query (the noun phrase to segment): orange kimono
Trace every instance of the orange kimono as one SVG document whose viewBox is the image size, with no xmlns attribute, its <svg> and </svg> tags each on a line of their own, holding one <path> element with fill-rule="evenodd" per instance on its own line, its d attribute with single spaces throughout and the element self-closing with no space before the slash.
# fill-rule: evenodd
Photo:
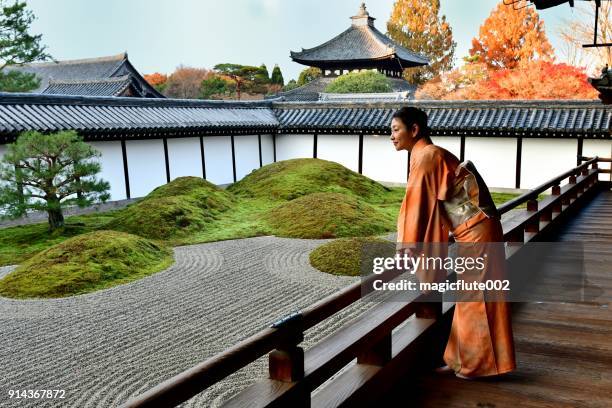
<svg viewBox="0 0 612 408">
<path fill-rule="evenodd" d="M 442 148 L 420 139 L 412 149 L 410 161 L 410 171 L 406 188 L 406 193 L 400 211 L 397 224 L 398 232 L 397 240 L 398 248 L 411 246 L 415 243 L 448 243 L 448 234 L 451 229 L 456 242 L 504 242 L 500 221 L 480 211 L 465 222 L 453 228 L 444 205 L 450 192 L 458 186 L 454 185 L 460 162 L 453 154 Z M 516 369 L 514 345 L 512 334 L 510 309 L 508 303 L 499 301 L 492 302 L 478 301 L 456 301 L 449 339 L 444 354 L 444 362 L 457 373 L 467 376 L 485 376 L 501 374 Z M 498 276 L 505 267 L 505 255 L 499 252 L 488 261 L 483 275 Z M 438 273 L 434 276 L 419 276 L 417 270 L 417 276 L 420 281 L 433 279 L 443 281 L 445 277 L 445 272 Z"/>
</svg>

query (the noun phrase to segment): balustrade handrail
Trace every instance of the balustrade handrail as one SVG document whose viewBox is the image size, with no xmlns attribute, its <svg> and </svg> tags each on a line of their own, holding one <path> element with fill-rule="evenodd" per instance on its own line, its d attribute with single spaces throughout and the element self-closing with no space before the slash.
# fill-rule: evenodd
<svg viewBox="0 0 612 408">
<path fill-rule="evenodd" d="M 590 165 L 601 160 L 596 156 L 584 163 L 558 176 L 519 196 L 501 205 L 498 209 L 500 215 L 505 213 L 530 200 L 538 199 L 539 194 L 558 184 L 563 180 L 569 177 L 577 175 L 584 169 Z"/>
<path fill-rule="evenodd" d="M 401 271 L 392 271 L 381 275 L 368 277 L 324 298 L 300 312 L 287 316 L 226 350 L 191 368 L 169 379 L 121 405 L 121 408 L 175 406 L 191 398 L 236 371 L 253 362 L 265 354 L 274 350 L 294 350 L 303 339 L 303 333 L 361 298 L 364 285 L 375 279 L 391 280 L 399 275 Z M 527 201 L 537 200 L 539 194 L 551 187 L 558 187 L 561 181 L 570 177 L 570 184 L 577 183 L 581 193 L 595 184 L 597 177 L 597 161 L 612 161 L 612 160 L 592 157 L 582 164 L 552 179 L 532 190 L 500 206 L 498 210 L 502 214 Z M 576 189 L 572 187 L 566 192 L 576 198 Z M 571 177 L 580 175 L 584 177 L 572 182 Z M 523 229 L 524 225 L 519 223 L 512 229 Z M 536 212 L 530 218 L 536 217 L 540 214 L 536 207 Z M 594 172 L 588 170 L 588 165 L 593 165 Z M 287 358 L 287 354 L 280 358 Z"/>
</svg>

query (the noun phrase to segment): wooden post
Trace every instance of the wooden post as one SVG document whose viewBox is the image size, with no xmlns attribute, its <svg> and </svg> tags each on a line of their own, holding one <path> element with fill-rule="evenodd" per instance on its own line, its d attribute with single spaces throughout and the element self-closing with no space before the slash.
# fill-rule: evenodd
<svg viewBox="0 0 612 408">
<path fill-rule="evenodd" d="M 202 169 L 202 175 L 203 179 L 206 179 L 206 175 L 205 158 L 204 145 L 203 138 L 204 137 L 200 136 L 200 150 Z"/>
<path fill-rule="evenodd" d="M 286 382 L 294 382 L 303 379 L 304 375 L 304 350 L 300 347 L 294 345 L 289 347 L 274 350 L 269 353 L 269 371 L 270 379 Z"/>
<path fill-rule="evenodd" d="M 317 158 L 318 151 L 318 135 L 319 134 L 315 133 L 313 139 L 313 158 Z"/>
<path fill-rule="evenodd" d="M 558 199 L 554 204 L 552 208 L 552 212 L 559 213 L 562 211 L 562 205 L 561 203 Z M 552 195 L 555 196 L 560 196 L 561 192 L 560 187 L 559 185 L 556 185 L 552 187 Z"/>
<path fill-rule="evenodd" d="M 517 137 L 516 159 L 515 178 L 515 188 L 520 188 L 521 178 L 521 170 L 522 148 L 522 137 Z"/>
<path fill-rule="evenodd" d="M 362 174 L 363 153 L 363 147 L 364 135 L 362 131 L 359 135 L 359 139 L 358 158 L 358 174 Z"/>
<path fill-rule="evenodd" d="M 169 157 L 167 139 L 165 137 L 162 139 L 163 143 L 164 154 L 165 166 L 166 182 L 169 183 L 170 181 L 170 176 Z"/>
<path fill-rule="evenodd" d="M 385 336 L 371 348 L 362 352 L 358 353 L 357 358 L 357 364 L 367 364 L 379 366 L 383 366 L 392 359 L 392 338 L 391 333 L 389 333 Z"/>
<path fill-rule="evenodd" d="M 535 233 L 539 232 L 539 223 L 540 219 L 539 217 L 535 217 L 535 218 L 529 221 L 525 226 L 525 232 L 530 232 Z M 527 201 L 527 211 L 530 212 L 538 212 L 538 202 L 535 198 L 531 200 Z"/>
<path fill-rule="evenodd" d="M 234 135 L 231 135 L 230 138 L 231 146 L 232 160 L 233 180 L 234 184 L 237 181 L 236 168 L 235 152 Z"/>
<path fill-rule="evenodd" d="M 130 192 L 129 175 L 128 162 L 127 157 L 126 144 L 125 139 L 122 139 L 121 142 L 122 154 L 123 164 L 124 178 L 125 184 L 126 198 L 129 199 L 131 198 Z"/>
</svg>

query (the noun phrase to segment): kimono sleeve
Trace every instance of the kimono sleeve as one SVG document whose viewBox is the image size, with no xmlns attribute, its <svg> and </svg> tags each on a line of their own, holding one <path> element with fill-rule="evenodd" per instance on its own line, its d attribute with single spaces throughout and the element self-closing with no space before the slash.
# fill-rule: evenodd
<svg viewBox="0 0 612 408">
<path fill-rule="evenodd" d="M 414 247 L 414 244 L 424 242 L 448 242 L 448 230 L 445 225 L 442 208 L 438 200 L 444 200 L 453 180 L 455 169 L 446 162 L 443 153 L 433 148 L 430 152 L 424 153 L 411 169 L 406 188 L 406 193 L 401 206 L 397 226 L 398 232 L 397 239 L 398 247 Z"/>
</svg>

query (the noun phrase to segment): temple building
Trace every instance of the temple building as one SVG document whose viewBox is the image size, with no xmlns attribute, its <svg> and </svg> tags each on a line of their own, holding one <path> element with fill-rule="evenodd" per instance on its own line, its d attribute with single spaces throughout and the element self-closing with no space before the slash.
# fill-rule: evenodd
<svg viewBox="0 0 612 408">
<path fill-rule="evenodd" d="M 96 58 L 33 63 L 7 68 L 21 72 L 34 73 L 40 80 L 40 86 L 30 92 L 34 93 L 85 96 L 115 96 L 153 98 L 163 98 L 164 96 L 149 84 L 135 68 L 129 60 L 126 52 L 115 55 Z"/>
<path fill-rule="evenodd" d="M 277 94 L 284 100 L 296 100 L 300 101 L 317 100 L 326 87 L 330 83 L 338 76 L 351 71 L 367 69 L 375 69 L 387 76 L 390 81 L 393 92 L 407 92 L 413 95 L 414 87 L 403 79 L 402 75 L 405 68 L 427 65 L 429 62 L 428 58 L 409 50 L 395 42 L 377 29 L 374 25 L 375 18 L 370 16 L 363 2 L 358 13 L 351 18 L 352 22 L 350 27 L 332 39 L 318 46 L 297 52 L 291 51 L 290 55 L 293 61 L 311 67 L 316 67 L 322 70 L 322 76 L 298 88 Z"/>
</svg>

